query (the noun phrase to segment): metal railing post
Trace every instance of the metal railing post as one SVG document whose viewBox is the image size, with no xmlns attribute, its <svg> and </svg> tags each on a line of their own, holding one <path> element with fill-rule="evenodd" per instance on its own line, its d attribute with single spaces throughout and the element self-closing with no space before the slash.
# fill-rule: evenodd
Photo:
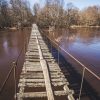
<svg viewBox="0 0 100 100">
<path fill-rule="evenodd" d="M 17 66 L 16 62 L 13 62 L 14 70 L 14 82 L 15 94 L 14 99 L 17 100 L 17 93 L 16 80 L 16 66 Z"/>
<path fill-rule="evenodd" d="M 52 43 L 50 41 L 51 47 L 50 45 L 51 49 L 50 47 L 51 50 L 50 50 L 52 54 Z"/>
<path fill-rule="evenodd" d="M 14 68 L 14 63 L 11 64 L 13 64 L 10 70 L 7 75 L 7 76 L 4 81 L 0 89 L 0 94 L 1 94 L 9 78 Z"/>
<path fill-rule="evenodd" d="M 59 64 L 59 44 L 58 46 L 58 66 Z"/>
<path fill-rule="evenodd" d="M 84 66 L 83 70 L 81 83 L 80 91 L 78 100 L 80 100 L 81 95 L 82 91 L 83 84 L 84 80 L 85 71 L 85 67 Z"/>
</svg>

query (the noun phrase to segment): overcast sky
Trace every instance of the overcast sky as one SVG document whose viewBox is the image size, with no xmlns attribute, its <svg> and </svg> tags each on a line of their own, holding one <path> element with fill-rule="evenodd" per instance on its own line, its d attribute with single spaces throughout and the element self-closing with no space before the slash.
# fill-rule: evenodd
<svg viewBox="0 0 100 100">
<path fill-rule="evenodd" d="M 64 0 L 65 3 L 64 3 L 66 6 L 66 3 L 71 2 L 77 7 L 81 9 L 85 8 L 86 7 L 96 5 L 100 5 L 100 0 Z M 33 3 L 40 3 L 42 7 L 44 5 L 44 1 L 46 0 L 29 0 L 31 7 L 35 4 Z"/>
</svg>

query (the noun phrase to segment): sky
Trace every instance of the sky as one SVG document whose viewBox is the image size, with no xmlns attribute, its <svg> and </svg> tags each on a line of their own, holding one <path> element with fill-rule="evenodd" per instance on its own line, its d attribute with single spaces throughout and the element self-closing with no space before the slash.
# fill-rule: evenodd
<svg viewBox="0 0 100 100">
<path fill-rule="evenodd" d="M 65 4 L 64 2 L 64 6 L 69 2 L 73 3 L 74 5 L 80 9 L 84 9 L 86 7 L 96 5 L 100 5 L 100 0 L 64 0 Z M 32 8 L 34 4 L 35 3 L 39 3 L 42 7 L 44 5 L 44 1 L 46 0 L 29 0 L 31 7 Z"/>
</svg>

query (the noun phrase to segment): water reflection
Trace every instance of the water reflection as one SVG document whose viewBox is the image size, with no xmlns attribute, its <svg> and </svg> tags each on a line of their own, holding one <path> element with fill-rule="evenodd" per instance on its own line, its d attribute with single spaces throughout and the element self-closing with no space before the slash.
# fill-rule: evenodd
<svg viewBox="0 0 100 100">
<path fill-rule="evenodd" d="M 26 29 L 22 31 L 8 31 L 0 32 L 0 89 L 4 81 L 7 76 L 8 73 L 12 66 L 11 66 L 13 61 L 15 61 L 19 55 L 19 52 L 20 54 L 22 48 L 27 40 L 28 37 L 29 39 L 30 29 Z M 14 100 L 14 85 L 13 72 L 8 80 L 7 84 L 6 84 L 4 89 L 2 93 L 1 95 L 0 93 L 0 100 Z M 17 77 L 19 77 L 23 63 L 24 59 L 24 51 L 23 51 L 19 58 L 18 62 L 17 71 L 16 70 L 17 74 Z M 12 85 L 11 83 L 12 81 Z"/>
<path fill-rule="evenodd" d="M 6 39 L 5 38 L 3 45 L 4 50 L 7 55 L 8 53 L 8 43 Z"/>
<path fill-rule="evenodd" d="M 90 69 L 96 73 L 96 74 L 100 75 L 100 29 L 94 29 L 96 28 L 91 29 L 87 28 L 79 28 L 77 29 L 57 29 L 53 31 L 48 33 L 49 37 L 59 44 L 59 46 L 60 46 L 69 52 L 76 58 Z"/>
</svg>

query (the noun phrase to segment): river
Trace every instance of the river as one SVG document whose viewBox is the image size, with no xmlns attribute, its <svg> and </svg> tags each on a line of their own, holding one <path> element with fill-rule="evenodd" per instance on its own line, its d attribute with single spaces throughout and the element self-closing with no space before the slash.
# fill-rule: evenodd
<svg viewBox="0 0 100 100">
<path fill-rule="evenodd" d="M 68 52 L 79 61 L 83 64 L 90 70 L 98 76 L 100 76 L 100 29 L 93 29 L 80 28 L 76 29 L 72 29 L 70 30 L 64 29 L 58 29 L 54 31 L 50 32 L 45 32 L 48 34 L 49 38 L 53 40 L 55 42 L 62 48 L 66 51 Z M 26 29 L 22 31 L 21 30 L 15 31 L 0 31 L 0 89 L 2 85 L 12 65 L 12 63 L 14 60 L 15 62 L 18 56 L 20 57 L 19 58 L 17 66 L 17 80 L 18 80 L 21 70 L 24 60 L 24 56 L 25 50 L 22 52 L 20 56 L 19 55 L 22 49 L 23 46 L 27 43 L 30 32 L 31 33 L 30 29 Z M 14 96 L 14 80 L 13 71 L 8 80 L 7 83 L 4 88 L 0 96 L 0 100 L 12 100 L 14 99 L 13 94 Z M 99 87 L 98 84 L 98 80 L 95 84 L 95 82 L 93 82 L 97 89 Z M 89 78 L 93 81 L 95 81 L 95 79 L 92 79 L 93 75 L 92 77 L 90 73 Z M 67 57 L 67 55 L 65 54 L 66 53 L 61 51 L 62 55 L 63 55 Z M 72 60 L 67 58 L 70 62 L 70 63 L 74 63 L 73 62 Z M 79 67 L 82 68 L 82 66 Z M 100 89 L 98 89 L 99 90 L 100 92 Z"/>
<path fill-rule="evenodd" d="M 19 30 L 14 30 L 4 31 L 0 31 L 0 90 L 2 86 L 2 85 L 8 74 L 8 73 L 10 70 L 13 64 L 12 63 L 18 59 L 16 70 L 17 76 L 16 74 L 17 82 L 18 82 L 19 77 L 22 67 L 24 60 L 25 49 L 24 46 L 28 40 L 29 34 L 31 33 L 30 29 L 24 29 L 23 31 Z M 1 93 L 0 94 L 0 100 L 14 100 L 14 92 L 15 94 L 14 85 L 14 74 L 13 72 L 15 71 L 12 71 L 10 76 Z M 22 49 L 23 47 L 23 51 Z"/>
<path fill-rule="evenodd" d="M 69 29 L 71 30 L 63 29 L 56 30 L 52 32 L 49 32 L 48 34 L 49 38 L 50 38 L 55 42 L 62 48 L 66 51 L 68 52 L 74 57 L 88 68 L 93 71 L 96 75 L 100 76 L 100 29 L 89 29 L 85 28 L 81 29 L 83 28 L 80 28 L 76 29 Z"/>
<path fill-rule="evenodd" d="M 76 71 L 82 75 L 83 73 L 83 71 L 84 65 L 86 69 L 85 70 L 84 76 L 87 81 L 91 86 L 97 93 L 99 96 L 100 94 L 100 85 L 99 87 L 100 81 L 100 29 L 96 28 L 76 28 L 78 29 L 74 28 L 72 29 L 58 29 L 51 31 L 46 30 L 48 29 L 42 30 L 44 31 L 43 33 L 47 35 L 47 37 L 51 40 L 53 44 L 60 52 L 65 58 L 75 69 Z M 80 81 L 81 83 L 81 80 Z"/>
</svg>

